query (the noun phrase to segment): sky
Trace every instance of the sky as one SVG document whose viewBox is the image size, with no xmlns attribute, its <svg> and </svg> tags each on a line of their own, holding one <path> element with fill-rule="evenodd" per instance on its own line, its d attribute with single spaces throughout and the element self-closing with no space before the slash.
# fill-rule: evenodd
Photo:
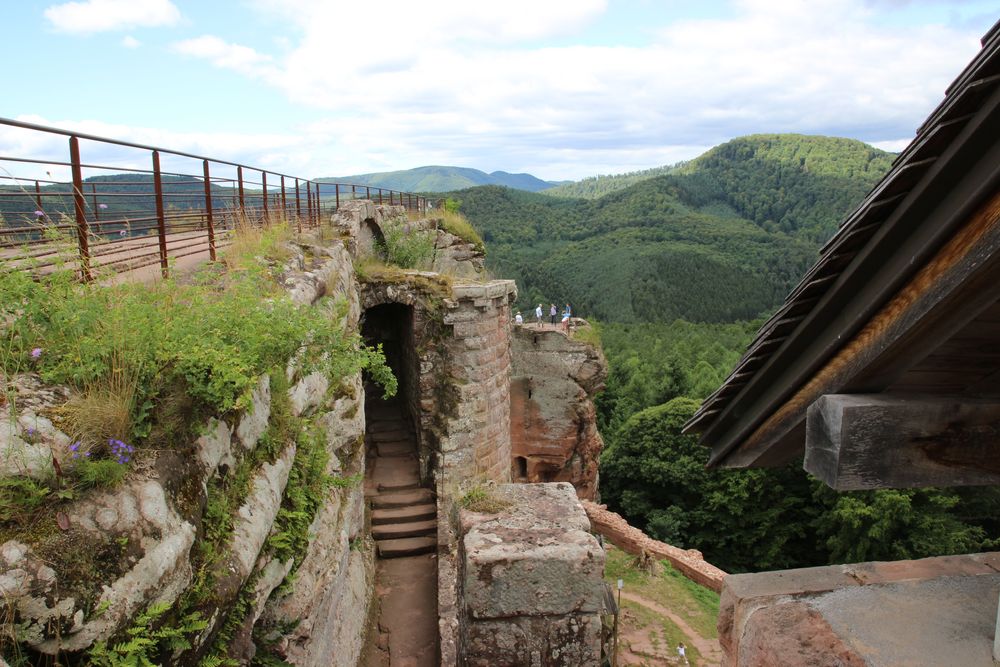
<svg viewBox="0 0 1000 667">
<path fill-rule="evenodd" d="M 4 68 L 1 116 L 243 163 L 301 177 L 341 176 L 437 164 L 530 173 L 548 180 L 574 180 L 598 174 L 622 173 L 692 159 L 712 146 L 746 134 L 784 132 L 852 137 L 891 151 L 903 148 L 980 46 L 979 39 L 1000 16 L 1000 3 L 977 0 L 502 0 L 369 0 L 349 3 L 338 0 L 6 0 L 0 30 Z M 0 128 L 0 155 L 65 158 L 65 142 Z"/>
</svg>

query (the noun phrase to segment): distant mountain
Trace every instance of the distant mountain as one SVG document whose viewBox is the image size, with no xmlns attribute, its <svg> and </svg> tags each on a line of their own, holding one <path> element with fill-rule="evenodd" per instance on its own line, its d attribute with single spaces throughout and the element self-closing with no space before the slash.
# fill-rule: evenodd
<svg viewBox="0 0 1000 667">
<path fill-rule="evenodd" d="M 796 135 L 757 135 L 728 141 L 679 168 L 594 199 L 556 197 L 483 185 L 455 193 L 465 214 L 487 242 L 492 273 L 518 280 L 521 308 L 539 303 L 572 303 L 580 316 L 620 322 L 670 322 L 678 318 L 699 322 L 724 322 L 752 318 L 774 309 L 814 259 L 818 247 L 890 167 L 893 156 L 861 142 L 845 139 Z"/>
<path fill-rule="evenodd" d="M 450 166 L 425 166 L 407 170 L 373 173 L 339 177 L 323 177 L 314 180 L 321 182 L 339 182 L 411 192 L 444 192 L 484 185 L 498 185 L 533 192 L 546 189 L 560 184 L 560 182 L 548 182 L 526 173 L 515 174 L 499 171 L 488 173 L 476 169 Z"/>
</svg>

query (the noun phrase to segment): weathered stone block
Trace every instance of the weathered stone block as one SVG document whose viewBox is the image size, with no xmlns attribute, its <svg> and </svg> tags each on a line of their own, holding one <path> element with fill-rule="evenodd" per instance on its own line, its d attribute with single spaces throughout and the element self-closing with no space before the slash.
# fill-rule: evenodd
<svg viewBox="0 0 1000 667">
<path fill-rule="evenodd" d="M 466 664 L 470 667 L 579 667 L 599 664 L 601 653 L 600 649 L 601 623 L 599 616 L 590 614 L 551 618 L 525 618 L 485 621 L 472 624 L 466 638 Z"/>
<path fill-rule="evenodd" d="M 588 533 L 589 521 L 570 484 L 563 483 L 528 485 L 508 485 L 503 487 L 513 501 L 512 506 L 498 515 L 484 518 L 467 532 L 463 540 L 465 559 L 464 587 L 468 614 L 477 619 L 529 616 L 562 615 L 578 612 L 598 612 L 601 602 L 604 552 L 593 536 Z"/>
</svg>

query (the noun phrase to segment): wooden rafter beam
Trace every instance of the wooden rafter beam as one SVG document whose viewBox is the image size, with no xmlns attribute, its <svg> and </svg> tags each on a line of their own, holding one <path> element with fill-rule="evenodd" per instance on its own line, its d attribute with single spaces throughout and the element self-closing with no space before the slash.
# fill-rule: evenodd
<svg viewBox="0 0 1000 667">
<path fill-rule="evenodd" d="M 935 486 L 1000 485 L 1000 400 L 973 399 L 958 397 L 921 396 L 878 394 L 864 395 L 831 394 L 820 397 L 807 410 L 805 469 L 837 491 Z"/>
</svg>

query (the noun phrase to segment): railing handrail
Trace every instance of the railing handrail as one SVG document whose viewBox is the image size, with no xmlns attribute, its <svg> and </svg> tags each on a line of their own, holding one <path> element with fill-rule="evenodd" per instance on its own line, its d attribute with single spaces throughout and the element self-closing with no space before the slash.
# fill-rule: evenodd
<svg viewBox="0 0 1000 667">
<path fill-rule="evenodd" d="M 177 244 L 178 234 L 194 228 L 206 230 L 205 251 L 216 260 L 216 222 L 222 222 L 221 232 L 233 227 L 233 209 L 241 215 L 248 213 L 261 225 L 279 211 L 301 231 L 303 225 L 312 227 L 322 224 L 324 212 L 341 208 L 341 198 L 358 199 L 359 195 L 383 205 L 384 201 L 425 212 L 428 200 L 420 194 L 376 186 L 310 179 L 218 158 L 0 117 L 0 126 L 68 138 L 69 160 L 62 156 L 46 159 L 33 155 L 0 155 L 0 162 L 69 167 L 72 178 L 28 176 L 3 169 L 3 181 L 14 181 L 14 188 L 0 188 L 0 200 L 27 196 L 37 207 L 32 214 L 52 224 L 45 202 L 55 199 L 65 222 L 55 226 L 74 233 L 80 251 L 76 264 L 84 281 L 92 280 L 90 241 L 93 232 L 95 246 L 115 244 L 105 236 L 118 231 L 124 245 L 137 246 L 128 242 L 135 232 L 155 232 L 159 245 L 158 260 L 164 277 L 168 276 L 170 256 L 179 257 L 196 253 L 175 253 L 195 246 Z M 23 225 L 0 226 L 0 258 L 18 263 L 33 257 L 26 247 L 46 243 L 45 236 Z M 136 166 L 131 155 L 122 166 L 84 162 L 79 145 L 83 141 L 137 151 L 152 160 L 152 169 Z M 181 165 L 170 171 L 160 164 L 163 157 L 188 159 L 201 163 L 196 174 Z M 184 185 L 204 184 L 203 196 L 192 191 L 169 191 L 179 183 L 164 178 L 181 178 Z M 118 207 L 105 218 L 100 212 L 117 199 L 134 204 L 133 210 Z M 100 175 L 84 177 L 84 170 L 103 172 L 109 177 L 105 181 Z M 138 181 L 111 178 L 127 174 L 145 177 Z M 225 176 L 211 173 L 211 165 L 222 166 Z M 170 211 L 171 199 L 181 200 L 180 209 Z M 20 256 L 8 250 L 19 245 L 25 246 Z M 103 262 L 125 265 L 129 257 Z M 33 182 L 35 192 L 29 192 L 23 184 Z M 14 213 L 30 219 L 32 213 L 18 212 Z M 253 212 L 258 205 L 262 210 L 262 217 Z M 216 185 L 225 191 L 213 195 Z M 227 171 L 235 167 L 235 179 Z M 57 258 L 41 266 L 50 266 Z"/>
<path fill-rule="evenodd" d="M 198 160 L 207 160 L 214 163 L 235 167 L 241 167 L 262 173 L 266 173 L 307 182 L 321 186 L 334 186 L 377 189 L 385 193 L 399 194 L 426 199 L 422 194 L 377 186 L 352 183 L 314 180 L 250 165 L 202 155 L 106 137 L 7 118 L 0 116 L 0 124 L 25 129 L 63 136 L 69 138 L 74 137 L 85 140 L 156 152 Z M 107 169 L 110 167 L 86 164 L 80 166 Z M 46 162 L 52 164 L 52 162 L 39 160 L 39 162 Z M 70 163 L 59 163 L 66 165 Z"/>
</svg>

